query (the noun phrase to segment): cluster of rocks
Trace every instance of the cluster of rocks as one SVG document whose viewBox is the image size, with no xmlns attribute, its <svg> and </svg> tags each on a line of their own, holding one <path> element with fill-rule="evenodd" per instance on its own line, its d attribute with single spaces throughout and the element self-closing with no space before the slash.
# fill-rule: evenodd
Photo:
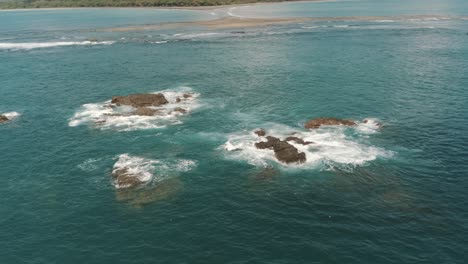
<svg viewBox="0 0 468 264">
<path fill-rule="evenodd" d="M 131 115 L 146 116 L 151 116 L 160 115 L 166 113 L 160 109 L 156 109 L 152 107 L 159 107 L 170 103 L 163 94 L 159 93 L 155 94 L 133 94 L 125 96 L 116 96 L 112 97 L 111 104 L 110 106 L 130 106 L 137 109 L 129 114 Z M 176 97 L 176 103 L 180 103 L 193 97 L 193 95 L 189 93 L 185 93 L 180 97 Z M 186 109 L 179 107 L 176 107 L 171 111 L 176 113 L 185 114 L 189 111 Z"/>
<path fill-rule="evenodd" d="M 307 145 L 313 142 L 307 142 L 300 138 L 291 136 L 283 140 L 272 136 L 266 136 L 265 130 L 261 129 L 254 132 L 260 137 L 264 137 L 268 141 L 263 141 L 255 143 L 255 147 L 258 149 L 270 149 L 274 151 L 276 157 L 279 161 L 287 164 L 292 163 L 302 163 L 306 161 L 306 157 L 304 152 L 299 152 L 298 149 L 287 141 L 294 141 L 299 144 Z"/>
<path fill-rule="evenodd" d="M 1 115 L 0 113 L 0 124 L 5 123 L 9 121 L 11 120 L 4 115 Z"/>
<path fill-rule="evenodd" d="M 305 128 L 310 129 L 315 129 L 319 128 L 324 125 L 327 126 L 334 126 L 339 125 L 350 126 L 354 126 L 358 124 L 355 121 L 346 119 L 342 119 L 327 117 L 329 118 L 317 118 L 310 120 L 305 124 Z"/>
<path fill-rule="evenodd" d="M 321 127 L 322 126 L 335 126 L 339 125 L 344 126 L 355 126 L 358 124 L 356 121 L 347 119 L 342 119 L 330 117 L 320 117 L 322 118 L 317 118 L 310 120 L 309 121 L 305 123 L 304 127 L 308 129 L 317 129 Z M 370 122 L 371 120 L 369 119 L 365 119 L 361 122 L 366 124 Z M 383 126 L 382 125 L 381 123 L 374 120 L 375 124 L 379 127 Z"/>
<path fill-rule="evenodd" d="M 299 152 L 297 148 L 288 142 L 293 142 L 297 144 L 306 145 L 313 144 L 313 142 L 305 141 L 304 139 L 294 136 L 288 136 L 282 140 L 278 138 L 271 136 L 267 136 L 265 129 L 260 129 L 253 132 L 260 137 L 267 140 L 255 143 L 255 147 L 258 149 L 270 149 L 274 151 L 276 159 L 279 161 L 287 164 L 292 163 L 302 163 L 306 161 L 306 156 L 304 152 Z M 342 119 L 329 117 L 327 118 L 316 118 L 308 121 L 305 125 L 305 129 L 317 129 L 323 126 L 356 126 L 358 123 L 355 121 L 347 119 Z M 375 121 L 373 121 L 379 128 L 382 124 Z M 367 123 L 372 120 L 365 119 L 361 122 Z"/>
</svg>

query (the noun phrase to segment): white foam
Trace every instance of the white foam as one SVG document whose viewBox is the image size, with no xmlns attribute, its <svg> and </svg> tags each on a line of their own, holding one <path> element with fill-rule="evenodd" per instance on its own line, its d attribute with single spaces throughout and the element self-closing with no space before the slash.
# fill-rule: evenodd
<svg viewBox="0 0 468 264">
<path fill-rule="evenodd" d="M 358 123 L 358 124 L 356 128 L 360 133 L 369 134 L 373 134 L 378 132 L 381 127 L 381 123 L 378 119 L 374 118 L 367 118 L 363 120 L 363 122 Z"/>
<path fill-rule="evenodd" d="M 393 23 L 397 21 L 393 20 L 376 20 L 373 22 L 382 23 Z"/>
<path fill-rule="evenodd" d="M 168 104 L 161 106 L 152 108 L 160 112 L 153 116 L 143 116 L 130 114 L 136 109 L 128 106 L 115 106 L 108 101 L 97 103 L 84 104 L 74 115 L 69 121 L 69 126 L 73 127 L 85 124 L 92 125 L 99 129 L 114 129 L 120 131 L 126 131 L 163 128 L 169 125 L 182 124 L 181 116 L 186 115 L 173 109 L 180 108 L 184 109 L 189 113 L 200 106 L 197 99 L 200 94 L 191 92 L 191 87 L 180 87 L 176 90 L 166 90 L 154 93 L 162 93 L 169 102 Z M 193 96 L 176 103 L 177 98 L 183 98 L 184 93 L 189 93 Z"/>
<path fill-rule="evenodd" d="M 332 27 L 339 28 L 347 28 L 350 26 L 348 25 L 336 25 Z"/>
<path fill-rule="evenodd" d="M 276 159 L 273 151 L 269 149 L 257 149 L 254 144 L 264 140 L 253 133 L 253 131 L 245 131 L 229 135 L 226 143 L 222 146 L 230 158 L 244 160 L 250 164 L 257 166 L 266 166 L 272 163 L 276 163 L 283 166 L 301 168 L 325 167 L 327 169 L 343 166 L 357 166 L 376 159 L 391 157 L 394 153 L 372 145 L 365 141 L 365 137 L 360 137 L 359 134 L 368 134 L 368 131 L 359 126 L 351 128 L 341 126 L 337 127 L 328 127 L 312 130 L 298 130 L 282 125 L 276 125 L 267 130 L 267 134 L 282 139 L 292 135 L 301 138 L 305 141 L 313 142 L 312 144 L 306 145 L 298 144 L 293 141 L 288 142 L 296 147 L 299 152 L 304 152 L 306 156 L 306 162 L 302 164 L 285 164 L 281 163 Z M 345 133 L 347 129 L 353 129 L 357 134 L 357 136 L 349 136 Z M 373 122 L 368 121 L 366 125 L 370 129 L 376 126 Z"/>
<path fill-rule="evenodd" d="M 78 168 L 86 172 L 90 172 L 96 170 L 98 167 L 97 162 L 101 159 L 97 159 L 91 158 L 82 162 L 81 164 L 77 165 Z"/>
<path fill-rule="evenodd" d="M 128 174 L 136 177 L 139 181 L 143 183 L 147 183 L 153 180 L 153 173 L 155 170 L 155 166 L 153 166 L 159 162 L 156 160 L 147 159 L 139 157 L 134 157 L 127 154 L 122 154 L 118 157 L 118 161 L 114 165 L 113 169 L 113 173 L 121 169 L 127 169 Z M 130 186 L 128 185 L 119 184 L 118 181 L 114 181 L 113 184 L 116 188 L 126 188 Z"/>
<path fill-rule="evenodd" d="M 82 41 L 78 42 L 38 42 L 32 43 L 34 42 L 28 43 L 0 43 L 0 49 L 13 50 L 27 50 L 41 48 L 48 48 L 61 46 L 65 46 L 94 45 L 110 45 L 114 43 L 113 41 L 103 41 L 99 42 L 95 41 Z"/>
<path fill-rule="evenodd" d="M 21 114 L 17 112 L 9 112 L 1 114 L 3 115 L 9 119 L 10 120 L 12 120 L 20 116 Z"/>
<path fill-rule="evenodd" d="M 118 156 L 118 160 L 113 167 L 113 173 L 120 169 L 127 169 L 128 174 L 138 178 L 138 180 L 144 184 L 156 184 L 170 177 L 175 176 L 180 173 L 189 171 L 196 167 L 196 162 L 192 160 L 181 159 L 171 160 L 161 160 L 149 159 L 130 155 L 126 153 Z M 115 181 L 112 184 L 117 188 L 125 188 L 130 187 L 127 185 L 122 185 Z"/>
</svg>

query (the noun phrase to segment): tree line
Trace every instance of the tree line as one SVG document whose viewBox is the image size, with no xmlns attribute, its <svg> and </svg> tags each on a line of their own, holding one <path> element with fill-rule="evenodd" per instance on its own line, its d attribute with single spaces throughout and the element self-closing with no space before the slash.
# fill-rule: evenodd
<svg viewBox="0 0 468 264">
<path fill-rule="evenodd" d="M 258 2 L 278 2 L 283 0 L 12 0 L 14 1 L 0 2 L 0 8 L 3 9 L 30 8 L 43 8 L 66 7 L 172 7 L 195 6 L 214 6 L 219 5 L 242 4 Z"/>
</svg>

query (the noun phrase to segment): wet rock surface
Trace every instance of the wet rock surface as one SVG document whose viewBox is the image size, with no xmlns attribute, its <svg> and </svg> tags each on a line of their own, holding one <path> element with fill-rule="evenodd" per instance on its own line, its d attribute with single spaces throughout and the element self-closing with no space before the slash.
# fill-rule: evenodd
<svg viewBox="0 0 468 264">
<path fill-rule="evenodd" d="M 266 135 L 266 131 L 263 129 L 259 129 L 253 132 L 255 133 L 255 134 L 261 137 L 265 136 Z"/>
<path fill-rule="evenodd" d="M 162 111 L 155 109 L 144 107 L 141 108 L 139 108 L 130 114 L 142 116 L 152 116 L 156 115 Z"/>
<path fill-rule="evenodd" d="M 356 122 L 352 120 L 344 119 L 332 118 L 328 117 L 326 118 L 317 118 L 310 120 L 305 124 L 305 128 L 310 129 L 316 129 L 322 126 L 322 125 L 329 126 L 343 125 L 344 126 L 355 126 Z"/>
<path fill-rule="evenodd" d="M 125 96 L 114 96 L 110 102 L 118 106 L 122 105 L 126 105 L 131 106 L 136 108 L 154 106 L 160 106 L 169 103 L 168 101 L 163 94 L 160 93 L 156 94 L 133 94 Z"/>
<path fill-rule="evenodd" d="M 1 123 L 5 123 L 9 121 L 11 121 L 4 115 L 0 115 L 0 125 Z"/>
<path fill-rule="evenodd" d="M 372 123 L 373 123 L 379 128 L 381 128 L 383 125 L 383 123 L 377 120 L 373 119 L 365 119 L 361 122 L 365 124 Z"/>
<path fill-rule="evenodd" d="M 115 185 L 119 186 L 121 188 L 133 188 L 138 186 L 144 183 L 145 182 L 140 181 L 138 175 L 137 175 L 130 173 L 128 168 L 121 168 L 113 171 L 112 174 L 114 181 Z"/>
<path fill-rule="evenodd" d="M 302 139 L 294 136 L 290 136 L 286 138 L 285 141 L 293 141 L 297 143 L 297 144 L 308 145 L 314 143 L 309 141 L 305 141 Z"/>
<path fill-rule="evenodd" d="M 297 148 L 290 144 L 286 141 L 283 141 L 275 137 L 268 136 L 266 137 L 267 141 L 265 142 L 259 142 L 255 143 L 255 147 L 259 149 L 271 149 L 275 152 L 275 156 L 280 162 L 289 163 L 302 163 L 306 161 L 305 153 L 299 152 Z"/>
<path fill-rule="evenodd" d="M 178 112 L 182 114 L 186 114 L 187 112 L 187 110 L 180 107 L 177 107 L 172 111 L 177 112 Z"/>
</svg>

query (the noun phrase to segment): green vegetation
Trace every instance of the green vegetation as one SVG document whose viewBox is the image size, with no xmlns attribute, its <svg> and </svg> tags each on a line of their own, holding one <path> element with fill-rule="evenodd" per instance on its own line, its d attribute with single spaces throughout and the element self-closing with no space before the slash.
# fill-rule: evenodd
<svg viewBox="0 0 468 264">
<path fill-rule="evenodd" d="M 196 6 L 214 6 L 219 5 L 242 4 L 260 2 L 279 2 L 285 0 L 15 0 L 11 1 L 0 1 L 0 9 L 34 8 L 44 8 L 67 7 L 173 7 Z"/>
</svg>

